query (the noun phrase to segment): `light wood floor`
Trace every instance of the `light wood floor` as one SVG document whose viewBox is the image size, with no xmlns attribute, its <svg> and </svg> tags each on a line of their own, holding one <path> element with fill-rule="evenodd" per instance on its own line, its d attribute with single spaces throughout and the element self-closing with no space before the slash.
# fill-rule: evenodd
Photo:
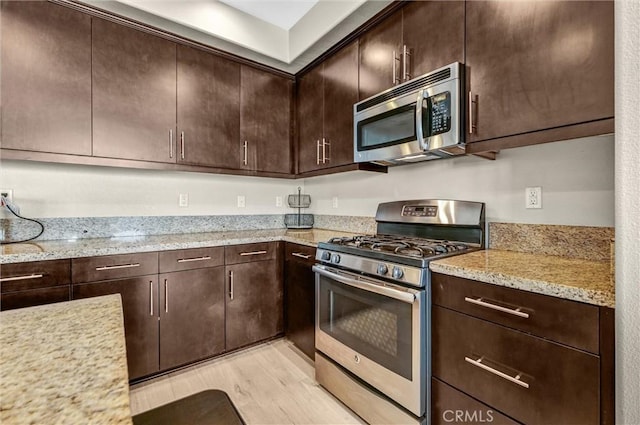
<svg viewBox="0 0 640 425">
<path fill-rule="evenodd" d="M 280 339 L 216 359 L 133 386 L 130 392 L 132 414 L 140 413 L 170 402 L 207 389 L 220 389 L 227 393 L 247 424 L 364 424 L 357 416 L 315 382 L 313 365 L 285 339 Z"/>
</svg>

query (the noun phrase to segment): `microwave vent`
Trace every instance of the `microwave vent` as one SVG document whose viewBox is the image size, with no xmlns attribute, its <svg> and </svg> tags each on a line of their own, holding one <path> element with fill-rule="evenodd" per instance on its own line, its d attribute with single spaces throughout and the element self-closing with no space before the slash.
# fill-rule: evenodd
<svg viewBox="0 0 640 425">
<path fill-rule="evenodd" d="M 356 111 L 359 112 L 404 94 L 409 93 L 425 86 L 441 81 L 445 80 L 451 77 L 451 68 L 447 68 L 434 73 L 422 76 L 395 88 L 385 91 L 379 95 L 362 102 L 356 105 Z"/>
</svg>

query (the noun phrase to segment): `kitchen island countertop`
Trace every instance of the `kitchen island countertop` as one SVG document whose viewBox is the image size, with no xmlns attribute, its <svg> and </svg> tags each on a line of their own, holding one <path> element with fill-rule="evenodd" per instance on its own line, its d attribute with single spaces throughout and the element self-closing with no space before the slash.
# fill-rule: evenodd
<svg viewBox="0 0 640 425">
<path fill-rule="evenodd" d="M 133 236 L 106 238 L 43 241 L 1 246 L 0 264 L 4 264 L 25 262 L 121 254 L 219 246 L 274 241 L 286 241 L 315 247 L 320 242 L 329 240 L 333 237 L 354 236 L 354 234 L 331 230 L 317 229 L 302 230 L 272 229 L 270 230 L 250 230 L 144 236 Z"/>
<path fill-rule="evenodd" d="M 610 261 L 594 261 L 502 250 L 489 249 L 441 259 L 430 263 L 430 269 L 434 272 L 527 291 L 590 304 L 615 308 L 615 287 L 612 277 Z"/>
<path fill-rule="evenodd" d="M 0 424 L 131 424 L 127 365 L 121 300 L 119 294 L 8 311 L 0 313 Z"/>
</svg>

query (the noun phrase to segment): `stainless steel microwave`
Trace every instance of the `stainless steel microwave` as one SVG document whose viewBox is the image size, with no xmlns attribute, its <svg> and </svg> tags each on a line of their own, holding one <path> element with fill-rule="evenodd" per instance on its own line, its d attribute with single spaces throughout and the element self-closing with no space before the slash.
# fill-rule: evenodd
<svg viewBox="0 0 640 425">
<path fill-rule="evenodd" d="M 405 163 L 444 158 L 465 154 L 463 123 L 464 123 L 464 65 L 457 62 L 406 82 L 362 101 L 354 105 L 354 162 L 371 162 L 383 165 L 396 165 Z"/>
</svg>

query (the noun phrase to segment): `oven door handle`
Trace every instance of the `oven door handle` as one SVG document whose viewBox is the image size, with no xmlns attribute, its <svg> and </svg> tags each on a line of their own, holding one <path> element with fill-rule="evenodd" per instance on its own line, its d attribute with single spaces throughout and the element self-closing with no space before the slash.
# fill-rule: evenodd
<svg viewBox="0 0 640 425">
<path fill-rule="evenodd" d="M 354 279 L 331 272 L 320 266 L 314 265 L 312 269 L 315 272 L 331 279 L 345 284 L 354 287 L 367 291 L 372 292 L 398 300 L 407 303 L 412 304 L 415 302 L 416 298 L 415 294 L 394 289 L 389 287 Z"/>
</svg>

